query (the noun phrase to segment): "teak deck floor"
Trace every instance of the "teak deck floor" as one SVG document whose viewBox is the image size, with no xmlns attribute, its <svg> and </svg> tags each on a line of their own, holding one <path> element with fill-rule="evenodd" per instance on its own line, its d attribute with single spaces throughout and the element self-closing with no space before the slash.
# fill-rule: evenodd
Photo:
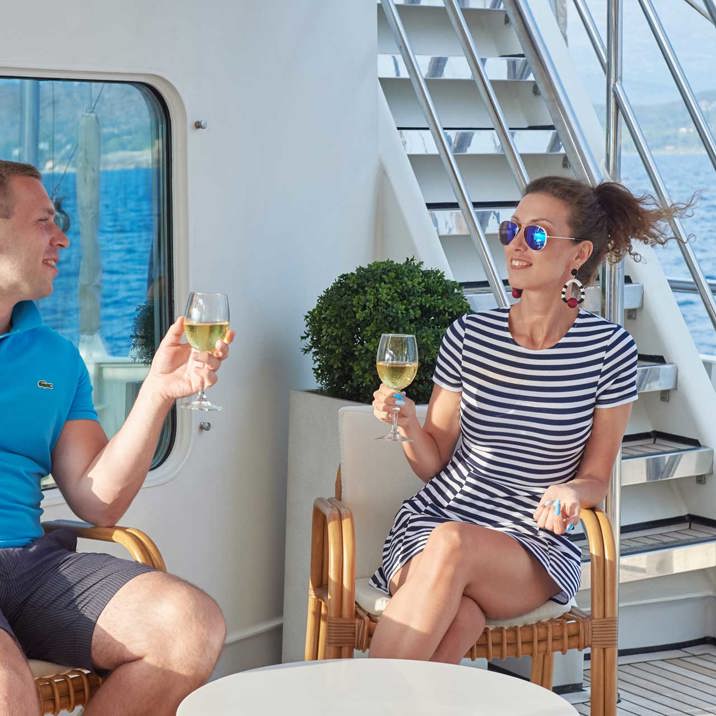
<svg viewBox="0 0 716 716">
<path fill-rule="evenodd" d="M 618 716 L 678 716 L 682 714 L 716 716 L 716 645 L 705 644 L 677 650 L 647 653 L 619 657 L 619 691 Z M 574 704 L 579 714 L 589 714 L 589 703 Z M 589 671 L 585 669 L 585 683 L 589 678 Z"/>
</svg>

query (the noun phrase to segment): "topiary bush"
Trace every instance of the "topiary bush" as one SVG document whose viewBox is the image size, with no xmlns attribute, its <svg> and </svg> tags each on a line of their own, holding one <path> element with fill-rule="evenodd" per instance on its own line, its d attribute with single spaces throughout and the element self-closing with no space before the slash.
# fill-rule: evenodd
<svg viewBox="0 0 716 716">
<path fill-rule="evenodd" d="M 422 263 L 410 257 L 403 264 L 388 260 L 375 262 L 340 276 L 319 298 L 315 307 L 305 315 L 306 331 L 302 337 L 304 353 L 312 353 L 314 376 L 324 392 L 330 396 L 362 402 L 372 402 L 372 395 L 379 384 L 376 368 L 376 352 L 381 333 L 399 333 L 414 334 L 417 340 L 420 366 L 415 380 L 407 389 L 408 395 L 419 404 L 428 402 L 433 384 L 431 379 L 442 336 L 452 321 L 470 310 L 459 284 L 446 278 L 440 270 L 422 269 Z"/>
</svg>

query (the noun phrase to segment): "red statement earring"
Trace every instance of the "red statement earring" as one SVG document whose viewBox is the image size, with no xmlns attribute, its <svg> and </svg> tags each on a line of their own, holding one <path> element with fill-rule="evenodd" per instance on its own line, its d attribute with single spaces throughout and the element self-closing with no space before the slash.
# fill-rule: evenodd
<svg viewBox="0 0 716 716">
<path fill-rule="evenodd" d="M 561 295 L 562 301 L 566 303 L 570 308 L 573 308 L 584 301 L 585 295 L 585 290 L 583 284 L 577 277 L 577 269 L 573 268 L 571 272 L 572 276 L 562 287 Z"/>
<path fill-rule="evenodd" d="M 521 298 L 522 293 L 522 289 L 516 288 L 512 288 L 511 290 L 511 294 L 513 298 L 517 299 Z"/>
</svg>

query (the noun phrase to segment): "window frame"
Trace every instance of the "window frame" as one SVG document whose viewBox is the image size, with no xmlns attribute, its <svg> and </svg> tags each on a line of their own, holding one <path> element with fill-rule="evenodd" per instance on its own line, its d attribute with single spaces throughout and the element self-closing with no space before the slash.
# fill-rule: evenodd
<svg viewBox="0 0 716 716">
<path fill-rule="evenodd" d="M 151 122 L 157 124 L 156 131 L 152 131 L 152 137 L 159 141 L 160 153 L 156 168 L 158 175 L 156 182 L 158 193 L 157 231 L 153 239 L 152 252 L 158 247 L 157 256 L 161 259 L 158 274 L 166 278 L 160 306 L 158 343 L 173 322 L 175 313 L 175 245 L 174 150 L 174 124 L 169 103 L 161 90 L 145 77 L 78 74 L 62 72 L 20 73 L 0 68 L 0 80 L 6 80 L 131 85 L 139 91 L 147 104 Z M 161 432 L 149 470 L 148 477 L 158 468 L 166 463 L 172 455 L 177 444 L 178 428 L 176 403 L 169 412 Z M 43 502 L 56 502 L 51 496 L 59 491 L 54 481 L 42 487 Z"/>
</svg>

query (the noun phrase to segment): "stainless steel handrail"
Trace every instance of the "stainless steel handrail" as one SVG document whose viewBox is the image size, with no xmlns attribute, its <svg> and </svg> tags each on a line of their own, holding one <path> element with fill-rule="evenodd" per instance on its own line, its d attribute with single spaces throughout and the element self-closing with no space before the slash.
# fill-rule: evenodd
<svg viewBox="0 0 716 716">
<path fill-rule="evenodd" d="M 695 0 L 685 0 L 689 5 L 706 19 L 716 25 L 716 7 L 713 0 L 703 0 L 707 9 L 700 7 Z M 712 9 L 708 8 L 710 3 Z"/>
<path fill-rule="evenodd" d="M 716 25 L 716 2 L 713 0 L 703 0 L 705 7 L 711 18 L 712 22 Z"/>
<path fill-rule="evenodd" d="M 667 280 L 673 292 L 682 293 L 697 294 L 699 293 L 699 289 L 693 281 L 683 279 L 667 278 Z M 712 293 L 716 293 L 716 280 L 708 280 L 707 283 L 709 289 Z"/>
<path fill-rule="evenodd" d="M 622 0 L 607 0 L 607 67 L 606 100 L 607 120 L 605 148 L 606 169 L 613 181 L 619 181 L 621 174 L 621 133 L 619 111 L 613 89 L 621 82 L 622 72 Z M 624 274 L 624 264 L 621 260 L 616 265 L 607 261 L 602 271 L 602 292 L 605 318 L 610 321 L 622 325 L 624 317 L 624 300 L 623 296 Z M 620 570 L 621 483 L 622 475 L 621 445 L 613 462 L 607 494 L 605 498 L 605 509 L 613 530 L 618 574 Z M 619 604 L 619 579 L 615 585 L 616 596 L 615 600 L 617 612 Z"/>
<path fill-rule="evenodd" d="M 605 162 L 608 174 L 613 181 L 619 181 L 621 174 L 621 128 L 619 118 L 619 111 L 613 89 L 622 79 L 622 0 L 607 0 L 607 54 L 606 72 L 607 76 L 606 89 L 606 135 Z"/>
<path fill-rule="evenodd" d="M 411 47 L 393 0 L 380 0 L 387 21 L 397 42 L 418 101 L 425 116 L 440 156 L 447 172 L 449 181 L 454 192 L 468 228 L 472 240 L 478 252 L 487 278 L 498 306 L 505 307 L 509 305 L 496 264 L 491 254 L 484 231 L 475 218 L 471 199 L 454 156 L 448 144 L 435 108 Z"/>
<path fill-rule="evenodd" d="M 606 50 L 590 10 L 585 0 L 573 0 L 576 9 L 599 61 L 601 66 L 602 70 L 606 72 L 607 60 Z"/>
<path fill-rule="evenodd" d="M 679 91 L 714 168 L 716 170 L 716 143 L 690 85 L 651 1 L 652 0 L 638 0 L 641 6 L 645 16 Z"/>
<path fill-rule="evenodd" d="M 673 204 L 672 200 L 650 150 L 622 84 L 618 83 L 614 88 L 614 94 L 623 118 L 660 202 L 666 206 Z M 678 246 L 694 281 L 711 322 L 716 330 L 716 301 L 708 286 L 707 280 L 690 245 L 687 241 L 687 234 L 678 218 L 674 218 L 668 222 L 678 240 Z M 584 0 L 573 0 L 603 70 L 607 70 L 607 54 L 591 13 Z"/>
<path fill-rule="evenodd" d="M 547 90 L 542 92 L 573 169 L 578 177 L 592 185 L 599 183 L 605 177 L 602 168 L 592 152 L 590 146 L 585 137 L 568 94 L 560 81 L 558 72 L 542 38 L 537 29 L 533 13 L 526 0 L 503 0 L 503 5 L 506 10 L 539 86 Z"/>
<path fill-rule="evenodd" d="M 444 0 L 446 12 L 456 34 L 471 71 L 475 83 L 482 98 L 499 139 L 504 153 L 521 193 L 529 182 L 529 177 L 523 161 L 510 135 L 509 128 L 498 99 L 481 61 L 474 40 L 466 22 L 464 15 L 456 0 Z"/>
</svg>

